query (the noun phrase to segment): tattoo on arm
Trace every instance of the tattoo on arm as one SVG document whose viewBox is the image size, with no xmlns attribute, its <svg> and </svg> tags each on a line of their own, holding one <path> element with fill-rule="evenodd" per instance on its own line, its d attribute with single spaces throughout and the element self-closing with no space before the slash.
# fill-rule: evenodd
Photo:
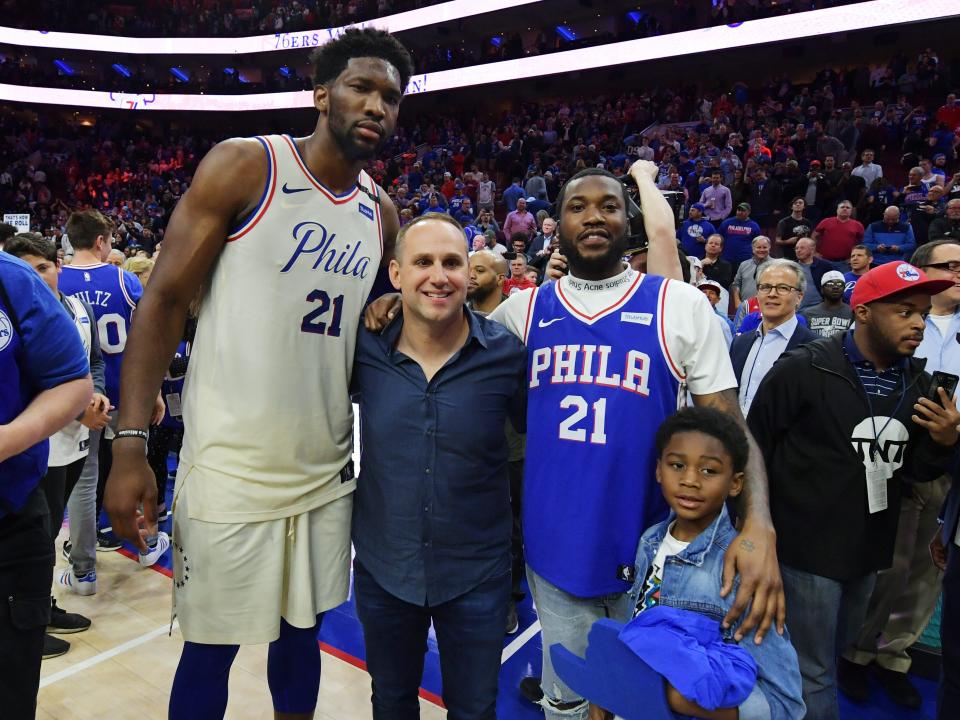
<svg viewBox="0 0 960 720">
<path fill-rule="evenodd" d="M 746 434 L 750 451 L 747 464 L 742 499 L 745 515 L 754 521 L 770 522 L 768 483 L 762 453 L 757 443 L 749 429 L 739 407 L 738 397 L 735 389 L 729 389 L 702 396 L 693 396 L 696 405 L 709 406 L 727 413 L 739 424 Z"/>
</svg>

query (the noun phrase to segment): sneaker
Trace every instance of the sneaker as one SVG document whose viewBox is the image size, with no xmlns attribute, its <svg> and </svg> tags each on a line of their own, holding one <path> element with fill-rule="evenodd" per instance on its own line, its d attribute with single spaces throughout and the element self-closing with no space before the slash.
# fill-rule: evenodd
<svg viewBox="0 0 960 720">
<path fill-rule="evenodd" d="M 138 561 L 142 567 L 149 567 L 155 564 L 170 546 L 170 539 L 166 532 L 160 531 L 157 536 L 155 545 L 149 546 L 146 553 L 141 552 L 138 557 Z"/>
<path fill-rule="evenodd" d="M 170 517 L 170 513 L 165 503 L 161 503 L 157 508 L 157 521 L 161 522 L 165 520 Z"/>
<path fill-rule="evenodd" d="M 872 669 L 880 683 L 892 701 L 898 705 L 913 709 L 919 709 L 922 704 L 922 698 L 919 692 L 910 680 L 906 673 L 898 672 L 877 666 Z"/>
<path fill-rule="evenodd" d="M 518 616 L 515 602 L 511 601 L 508 606 L 508 611 L 506 623 L 506 634 L 511 635 L 517 632 L 519 627 Z"/>
<path fill-rule="evenodd" d="M 520 682 L 519 687 L 520 692 L 523 697 L 530 702 L 537 705 L 541 704 L 544 695 L 541 686 L 541 677 L 524 677 Z"/>
<path fill-rule="evenodd" d="M 70 540 L 65 540 L 62 547 L 62 554 L 65 560 L 69 562 L 72 549 L 72 544 Z"/>
<path fill-rule="evenodd" d="M 852 701 L 859 703 L 864 703 L 869 700 L 870 695 L 869 682 L 869 672 L 867 666 L 854 663 L 842 657 L 838 659 L 837 674 L 837 680 L 840 690 Z"/>
<path fill-rule="evenodd" d="M 97 590 L 97 580 L 96 571 L 93 570 L 81 576 L 77 576 L 71 568 L 62 569 L 57 577 L 57 585 L 83 596 L 95 594 Z"/>
<path fill-rule="evenodd" d="M 91 626 L 91 620 L 77 613 L 69 613 L 59 607 L 54 599 L 51 610 L 51 619 L 47 627 L 47 632 L 55 634 L 68 634 L 85 631 Z"/>
<path fill-rule="evenodd" d="M 63 655 L 69 651 L 71 645 L 66 641 L 45 633 L 43 642 L 42 659 L 45 660 Z"/>
<path fill-rule="evenodd" d="M 118 550 L 122 545 L 120 541 L 113 536 L 98 530 L 97 533 L 97 541 L 96 552 L 109 552 Z"/>
</svg>

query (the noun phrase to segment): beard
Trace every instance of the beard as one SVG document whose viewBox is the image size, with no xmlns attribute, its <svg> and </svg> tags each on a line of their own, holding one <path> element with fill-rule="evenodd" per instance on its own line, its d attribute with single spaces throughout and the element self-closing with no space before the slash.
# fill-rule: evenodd
<svg viewBox="0 0 960 720">
<path fill-rule="evenodd" d="M 583 257 L 577 248 L 575 240 L 568 238 L 561 232 L 558 236 L 559 250 L 567 259 L 570 271 L 574 276 L 579 277 L 601 273 L 619 265 L 621 259 L 626 251 L 627 239 L 625 235 L 612 239 L 608 251 L 603 254 L 589 257 Z"/>
<path fill-rule="evenodd" d="M 472 302 L 482 302 L 488 298 L 497 290 L 497 286 L 495 285 L 483 286 L 479 286 L 474 290 L 468 290 L 467 297 L 467 301 Z"/>
<path fill-rule="evenodd" d="M 346 119 L 338 110 L 332 92 L 328 101 L 328 111 L 327 120 L 330 133 L 335 142 L 349 161 L 366 161 L 374 158 L 386 139 L 386 134 L 382 135 L 379 142 L 373 146 L 359 144 L 351 135 L 353 125 L 348 125 Z"/>
</svg>

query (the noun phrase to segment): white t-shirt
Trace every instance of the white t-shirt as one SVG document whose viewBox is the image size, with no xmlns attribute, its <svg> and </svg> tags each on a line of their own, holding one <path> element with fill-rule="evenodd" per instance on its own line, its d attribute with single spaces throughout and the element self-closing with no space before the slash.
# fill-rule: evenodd
<svg viewBox="0 0 960 720">
<path fill-rule="evenodd" d="M 935 315 L 931 313 L 928 317 L 937 327 L 940 332 L 941 336 L 946 337 L 949 328 L 954 316 L 953 314 L 947 315 Z"/>
<path fill-rule="evenodd" d="M 722 331 L 716 320 L 714 311 L 706 297 L 701 291 L 681 281 L 670 281 L 667 285 L 663 305 L 663 323 L 665 343 L 670 356 L 683 372 L 685 384 L 693 395 L 705 395 L 736 388 L 737 384 Z M 570 304 L 587 316 L 594 316 L 606 308 L 613 307 L 631 286 L 637 272 L 627 266 L 618 276 L 599 281 L 581 280 L 568 275 L 560 279 L 564 295 Z M 533 290 L 527 289 L 511 295 L 490 316 L 523 340 L 530 306 L 530 294 Z"/>
<path fill-rule="evenodd" d="M 690 543 L 681 541 L 675 538 L 672 533 L 675 524 L 675 520 L 669 527 L 644 579 L 641 593 L 634 611 L 634 617 L 646 610 L 659 604 L 663 573 L 663 568 L 667 557 L 673 556 L 678 554 L 688 547 Z"/>
</svg>

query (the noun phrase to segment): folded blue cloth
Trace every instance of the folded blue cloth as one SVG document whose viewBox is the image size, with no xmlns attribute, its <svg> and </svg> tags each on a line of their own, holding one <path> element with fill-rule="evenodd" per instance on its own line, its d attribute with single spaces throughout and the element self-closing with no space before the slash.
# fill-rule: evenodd
<svg viewBox="0 0 960 720">
<path fill-rule="evenodd" d="M 696 612 L 661 605 L 657 605 L 642 612 L 624 627 L 618 638 L 652 668 L 667 679 L 684 697 L 708 710 L 739 706 L 750 694 L 757 681 L 757 668 L 753 657 L 736 643 L 724 641 L 718 621 Z"/>
</svg>

